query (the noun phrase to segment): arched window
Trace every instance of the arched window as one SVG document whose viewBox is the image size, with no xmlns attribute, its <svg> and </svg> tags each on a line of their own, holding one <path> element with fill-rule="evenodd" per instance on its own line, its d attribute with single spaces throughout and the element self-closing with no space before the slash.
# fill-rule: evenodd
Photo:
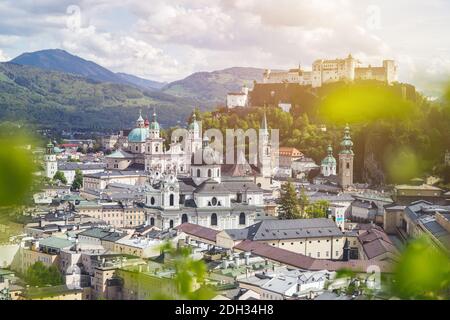
<svg viewBox="0 0 450 320">
<path fill-rule="evenodd" d="M 349 169 L 350 169 L 350 163 L 347 162 L 346 164 L 346 168 Z"/>
<path fill-rule="evenodd" d="M 208 177 L 211 177 L 212 176 L 212 172 L 211 169 L 208 169 Z"/>
<path fill-rule="evenodd" d="M 241 225 L 245 225 L 246 223 L 246 217 L 244 212 L 241 212 L 239 216 L 239 224 Z"/>
<path fill-rule="evenodd" d="M 174 194 L 170 194 L 170 201 L 169 199 L 170 204 L 168 205 L 173 206 L 174 206 Z"/>
<path fill-rule="evenodd" d="M 159 152 L 159 147 L 157 145 L 155 148 L 155 152 Z"/>
<path fill-rule="evenodd" d="M 187 223 L 188 222 L 188 218 L 187 214 L 183 214 L 182 217 L 181 221 L 182 225 L 183 223 Z"/>
<path fill-rule="evenodd" d="M 155 219 L 152 217 L 150 220 L 150 225 L 153 226 L 155 225 Z"/>
<path fill-rule="evenodd" d="M 214 212 L 211 216 L 211 226 L 217 226 L 217 214 L 215 213 Z"/>
<path fill-rule="evenodd" d="M 153 197 L 151 197 L 150 201 L 151 205 L 154 205 L 155 203 L 155 198 Z"/>
<path fill-rule="evenodd" d="M 201 176 L 200 171 L 200 169 L 197 169 L 197 177 L 200 177 Z"/>
<path fill-rule="evenodd" d="M 173 220 L 170 220 L 169 225 L 170 228 L 173 228 L 174 227 L 174 223 Z"/>
</svg>

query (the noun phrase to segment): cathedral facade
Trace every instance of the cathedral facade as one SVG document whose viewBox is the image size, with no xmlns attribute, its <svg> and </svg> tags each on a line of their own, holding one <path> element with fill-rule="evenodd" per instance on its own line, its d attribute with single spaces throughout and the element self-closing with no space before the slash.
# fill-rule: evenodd
<svg viewBox="0 0 450 320">
<path fill-rule="evenodd" d="M 148 209 L 149 224 L 154 225 L 162 229 L 172 228 L 187 222 L 219 230 L 244 228 L 253 224 L 258 219 L 263 216 L 264 208 L 263 190 L 257 185 L 251 177 L 227 175 L 222 175 L 221 155 L 209 146 L 209 140 L 205 137 L 202 147 L 196 150 L 192 157 L 201 156 L 208 159 L 197 164 L 193 160 L 190 169 L 190 176 L 182 177 L 169 173 L 160 174 L 156 171 L 149 174 L 148 182 L 145 187 L 145 205 Z"/>
<path fill-rule="evenodd" d="M 108 170 L 128 170 L 132 169 L 141 170 L 159 175 L 165 173 L 177 175 L 188 175 L 190 171 L 190 161 L 191 156 L 197 149 L 201 148 L 202 142 L 199 125 L 194 116 L 192 123 L 188 126 L 188 133 L 183 142 L 176 141 L 172 141 L 168 149 L 165 148 L 165 139 L 161 137 L 161 129 L 157 119 L 156 113 L 154 113 L 152 122 L 143 119 L 141 114 L 136 122 L 136 127 L 128 134 L 128 141 L 125 147 L 114 152 L 106 157 L 107 167 Z"/>
</svg>

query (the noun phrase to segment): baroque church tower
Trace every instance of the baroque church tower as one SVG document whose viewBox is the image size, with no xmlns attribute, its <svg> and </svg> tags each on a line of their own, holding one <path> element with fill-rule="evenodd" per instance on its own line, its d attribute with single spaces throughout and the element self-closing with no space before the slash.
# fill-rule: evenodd
<svg viewBox="0 0 450 320">
<path fill-rule="evenodd" d="M 333 155 L 333 149 L 331 145 L 332 144 L 330 144 L 327 149 L 327 157 L 322 160 L 321 165 L 321 173 L 324 177 L 335 176 L 336 174 L 336 160 Z"/>
<path fill-rule="evenodd" d="M 339 171 L 338 175 L 339 179 L 339 184 L 343 189 L 347 189 L 349 187 L 353 185 L 353 165 L 354 153 L 352 149 L 353 145 L 350 134 L 350 129 L 348 125 L 346 125 L 344 133 L 344 137 L 341 143 L 342 150 L 339 154 Z"/>
<path fill-rule="evenodd" d="M 44 156 L 45 170 L 45 174 L 47 178 L 53 179 L 53 178 L 56 173 L 58 169 L 56 157 L 54 150 L 54 146 L 52 142 L 49 142 L 46 147 L 46 152 Z"/>
<path fill-rule="evenodd" d="M 269 138 L 269 129 L 268 127 L 266 114 L 264 111 L 264 116 L 262 121 L 260 130 L 259 135 L 259 143 L 258 147 L 259 151 L 258 158 L 258 166 L 260 170 L 263 177 L 271 178 L 272 172 L 272 153 L 271 146 Z"/>
</svg>

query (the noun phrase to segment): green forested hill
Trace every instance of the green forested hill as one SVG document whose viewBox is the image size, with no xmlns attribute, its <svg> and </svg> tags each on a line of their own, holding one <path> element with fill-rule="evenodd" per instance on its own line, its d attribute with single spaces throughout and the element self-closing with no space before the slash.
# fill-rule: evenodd
<svg viewBox="0 0 450 320">
<path fill-rule="evenodd" d="M 149 114 L 154 107 L 156 108 L 161 122 L 166 125 L 174 125 L 179 120 L 183 121 L 191 111 L 195 104 L 193 100 L 178 98 L 159 92 L 144 91 L 127 85 L 100 82 L 77 76 L 10 63 L 0 63 L 0 120 L 20 121 L 25 124 L 36 124 L 41 127 L 61 129 L 116 129 L 130 126 L 137 117 L 138 110 L 142 108 L 144 114 Z"/>
<path fill-rule="evenodd" d="M 184 79 L 172 82 L 162 88 L 163 92 L 179 97 L 187 97 L 195 99 L 210 107 L 214 107 L 218 105 L 224 105 L 226 100 L 226 95 L 230 92 L 239 91 L 244 84 L 252 88 L 254 80 L 261 82 L 264 70 L 256 68 L 236 67 L 232 68 L 210 72 L 198 72 L 189 76 Z"/>
</svg>

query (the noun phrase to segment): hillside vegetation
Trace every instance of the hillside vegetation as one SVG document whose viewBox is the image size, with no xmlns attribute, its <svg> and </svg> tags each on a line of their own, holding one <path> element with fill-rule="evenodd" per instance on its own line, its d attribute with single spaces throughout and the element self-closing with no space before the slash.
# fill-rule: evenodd
<svg viewBox="0 0 450 320">
<path fill-rule="evenodd" d="M 355 175 L 356 181 L 378 185 L 388 183 L 404 183 L 413 178 L 433 174 L 444 176 L 441 172 L 446 172 L 443 166 L 445 152 L 450 144 L 450 99 L 439 102 L 430 102 L 406 85 L 408 89 L 406 97 L 401 84 L 390 86 L 374 82 L 363 82 L 351 84 L 337 84 L 324 87 L 314 93 L 316 99 L 308 99 L 296 105 L 287 113 L 267 103 L 266 108 L 258 107 L 230 111 L 223 109 L 214 112 L 198 113 L 198 117 L 203 120 L 203 129 L 219 128 L 225 133 L 226 128 L 258 129 L 265 110 L 270 128 L 279 129 L 280 146 L 295 147 L 319 163 L 325 157 L 327 144 L 331 143 L 334 149 L 334 155 L 337 159 L 345 124 L 350 123 L 355 155 Z M 326 125 L 327 131 L 321 131 L 321 125 Z"/>
<path fill-rule="evenodd" d="M 176 125 L 176 119 L 184 119 L 195 105 L 194 101 L 178 98 L 159 92 L 144 91 L 127 85 L 100 82 L 78 76 L 9 63 L 0 63 L 0 120 L 5 121 L 19 121 L 25 124 L 35 124 L 41 127 L 61 129 L 117 129 L 130 126 L 137 117 L 138 109 L 143 109 L 143 114 L 151 114 L 154 106 L 156 108 L 161 122 L 167 125 Z"/>
</svg>

